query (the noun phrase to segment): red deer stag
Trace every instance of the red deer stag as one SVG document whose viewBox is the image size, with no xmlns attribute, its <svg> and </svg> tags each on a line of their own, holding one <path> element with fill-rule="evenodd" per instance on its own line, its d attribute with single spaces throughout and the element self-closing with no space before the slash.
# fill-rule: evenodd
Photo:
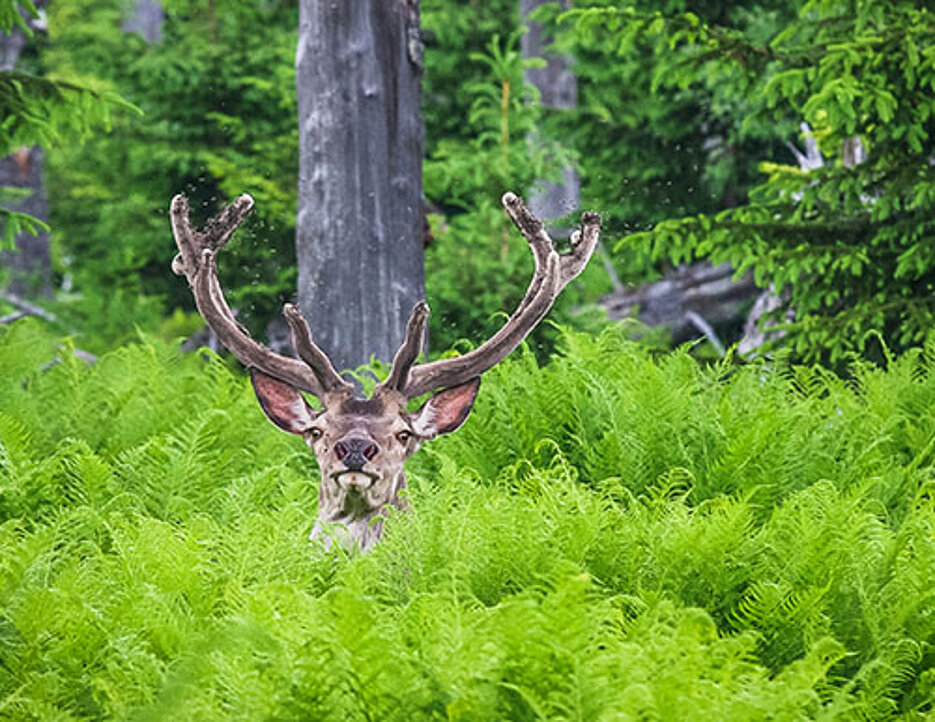
<svg viewBox="0 0 935 722">
<path fill-rule="evenodd" d="M 515 194 L 506 193 L 502 200 L 507 213 L 529 244 L 536 264 L 533 278 L 521 303 L 503 327 L 481 346 L 461 356 L 416 365 L 430 309 L 424 302 L 416 305 L 408 322 L 406 338 L 395 355 L 390 373 L 369 399 L 355 397 L 355 388 L 338 374 L 327 355 L 314 344 L 309 327 L 297 308 L 287 303 L 283 312 L 291 330 L 294 348 L 301 360 L 281 355 L 254 341 L 234 317 L 225 300 L 217 276 L 216 255 L 253 207 L 253 198 L 244 194 L 199 231 L 190 226 L 188 198 L 180 194 L 171 201 L 171 224 L 179 252 L 171 265 L 175 273 L 186 277 L 200 313 L 229 351 L 250 370 L 253 386 L 263 411 L 280 429 L 302 436 L 316 457 L 321 474 L 318 518 L 310 537 L 330 545 L 333 538 L 366 551 L 380 538 L 386 506 L 404 507 L 400 493 L 405 487 L 404 463 L 425 441 L 457 429 L 468 417 L 479 388 L 481 375 L 513 351 L 549 310 L 561 290 L 584 269 L 597 244 L 601 218 L 596 213 L 583 213 L 581 227 L 572 236 L 572 251 L 560 256 L 542 225 Z M 417 412 L 407 414 L 407 402 L 428 392 L 436 392 Z M 322 410 L 315 410 L 305 401 L 302 391 L 319 398 Z"/>
</svg>

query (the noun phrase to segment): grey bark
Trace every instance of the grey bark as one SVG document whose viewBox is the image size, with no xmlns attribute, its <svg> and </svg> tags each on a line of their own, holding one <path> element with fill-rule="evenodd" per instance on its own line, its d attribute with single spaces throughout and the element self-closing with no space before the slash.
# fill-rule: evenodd
<svg viewBox="0 0 935 722">
<path fill-rule="evenodd" d="M 299 205 L 297 222 L 298 302 L 315 335 L 316 343 L 329 355 L 337 368 L 350 368 L 368 361 L 372 355 L 389 362 L 405 335 L 406 322 L 411 309 L 424 295 L 421 200 L 422 129 L 419 108 L 419 90 L 422 65 L 418 0 L 301 0 L 299 37 L 296 61 L 300 132 Z"/>
<path fill-rule="evenodd" d="M 13 71 L 27 39 L 19 29 L 14 29 L 9 33 L 0 33 L 0 71 L 5 72 Z"/>
<path fill-rule="evenodd" d="M 775 328 L 778 320 L 767 318 L 784 306 L 786 302 L 771 283 L 768 289 L 759 294 L 744 324 L 743 335 L 737 347 L 737 353 L 743 357 L 753 357 L 767 342 L 780 339 L 785 336 L 785 332 Z M 791 321 L 795 317 L 791 309 L 787 309 L 783 321 Z"/>
<path fill-rule="evenodd" d="M 162 41 L 162 30 L 164 22 L 164 12 L 158 0 L 136 0 L 131 11 L 122 23 L 122 29 L 126 32 L 136 33 L 143 37 L 148 43 L 157 44 Z"/>
<path fill-rule="evenodd" d="M 520 14 L 529 30 L 521 38 L 521 50 L 524 58 L 543 58 L 547 64 L 542 68 L 525 68 L 525 80 L 538 89 L 542 106 L 551 109 L 565 110 L 574 108 L 577 104 L 577 80 L 571 67 L 569 56 L 553 51 L 539 24 L 529 20 L 529 14 L 537 8 L 552 0 L 520 0 Z M 562 170 L 562 180 L 558 182 L 543 182 L 535 189 L 529 200 L 530 210 L 545 222 L 565 216 L 577 210 L 580 204 L 580 181 L 575 168 L 567 167 Z M 562 0 L 560 4 L 566 10 L 570 5 L 569 0 Z M 561 235 L 561 229 L 556 229 L 556 234 Z"/>
<path fill-rule="evenodd" d="M 577 104 L 577 79 L 573 71 L 571 58 L 552 49 L 539 24 L 530 20 L 529 15 L 538 7 L 553 0 L 520 0 L 521 16 L 528 29 L 521 38 L 521 51 L 524 59 L 541 58 L 546 62 L 545 68 L 525 68 L 525 80 L 539 90 L 541 104 L 545 108 L 563 110 L 573 109 Z M 562 169 L 562 179 L 557 182 L 543 181 L 534 188 L 529 199 L 529 206 L 536 215 L 547 223 L 569 215 L 580 207 L 580 179 L 576 170 L 569 166 Z M 598 254 L 615 292 L 623 290 L 623 286 L 603 244 L 599 243 Z M 572 228 L 557 228 L 553 226 L 550 230 L 554 237 L 568 237 Z M 571 4 L 570 0 L 560 0 L 561 9 L 568 9 Z"/>
<path fill-rule="evenodd" d="M 51 263 L 48 232 L 40 232 L 37 236 L 22 232 L 15 237 L 16 250 L 0 252 L 0 267 L 5 270 L 8 280 L 8 290 L 15 294 L 30 297 L 51 295 Z M 25 192 L 24 196 L 3 204 L 9 210 L 25 213 L 44 221 L 48 221 L 48 205 L 43 183 L 42 150 L 37 146 L 20 148 L 12 154 L 0 160 L 0 187 L 18 189 Z M 12 71 L 26 42 L 22 32 L 15 30 L 8 34 L 0 34 L 0 71 Z"/>
<path fill-rule="evenodd" d="M 697 337 L 699 330 L 711 339 L 715 328 L 739 320 L 758 291 L 749 275 L 735 281 L 733 269 L 727 264 L 715 266 L 705 262 L 678 268 L 674 274 L 660 281 L 609 294 L 600 301 L 600 305 L 606 309 L 610 320 L 634 317 L 648 326 L 663 326 L 669 329 L 676 343 Z"/>
</svg>

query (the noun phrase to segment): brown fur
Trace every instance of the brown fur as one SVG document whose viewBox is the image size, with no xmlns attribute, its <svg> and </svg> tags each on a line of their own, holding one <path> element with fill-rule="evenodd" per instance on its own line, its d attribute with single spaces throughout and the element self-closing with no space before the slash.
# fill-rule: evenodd
<svg viewBox="0 0 935 722">
<path fill-rule="evenodd" d="M 406 488 L 404 463 L 425 441 L 458 428 L 467 418 L 479 387 L 479 379 L 435 394 L 417 413 L 406 413 L 406 400 L 402 395 L 387 389 L 368 399 L 357 399 L 348 392 L 328 394 L 324 400 L 325 408 L 317 413 L 306 403 L 298 389 L 258 372 L 253 372 L 253 384 L 262 408 L 271 421 L 284 430 L 301 435 L 316 457 L 321 475 L 318 518 L 310 536 L 329 547 L 334 543 L 367 551 L 381 538 L 387 508 L 406 509 L 406 502 L 401 493 Z M 335 449 L 337 443 L 356 438 L 375 445 L 378 452 L 358 470 L 351 470 L 341 460 Z"/>
</svg>

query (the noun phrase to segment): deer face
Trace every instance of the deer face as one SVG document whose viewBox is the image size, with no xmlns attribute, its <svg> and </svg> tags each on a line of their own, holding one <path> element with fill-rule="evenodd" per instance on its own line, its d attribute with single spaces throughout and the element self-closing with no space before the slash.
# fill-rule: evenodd
<svg viewBox="0 0 935 722">
<path fill-rule="evenodd" d="M 297 388 L 257 371 L 252 371 L 252 382 L 260 404 L 269 419 L 281 429 L 301 436 L 315 455 L 321 474 L 319 498 L 319 522 L 341 522 L 360 545 L 366 549 L 368 524 L 388 505 L 403 506 L 398 493 L 405 487 L 404 463 L 425 441 L 458 428 L 468 417 L 480 384 L 479 378 L 435 394 L 415 413 L 406 413 L 406 397 L 395 391 L 384 388 L 369 399 L 357 399 L 348 390 L 323 395 L 323 410 L 317 411 L 308 404 Z"/>
</svg>

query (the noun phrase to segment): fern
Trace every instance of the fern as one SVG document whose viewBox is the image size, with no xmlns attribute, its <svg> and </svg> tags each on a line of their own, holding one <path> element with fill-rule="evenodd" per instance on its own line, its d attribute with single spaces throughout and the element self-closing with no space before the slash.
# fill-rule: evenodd
<svg viewBox="0 0 935 722">
<path fill-rule="evenodd" d="M 655 359 L 610 331 L 595 338 L 565 333 L 563 352 L 543 367 L 529 351 L 489 373 L 471 419 L 461 431 L 425 447 L 410 463 L 410 513 L 391 515 L 383 542 L 368 556 L 323 551 L 306 542 L 317 504 L 317 468 L 300 441 L 276 430 L 256 407 L 249 384 L 210 354 L 187 357 L 148 337 L 105 356 L 93 367 L 78 361 L 35 324 L 25 321 L 0 332 L 0 485 L 0 716 L 16 719 L 76 718 L 309 719 L 854 719 L 919 718 L 931 713 L 935 518 L 932 496 L 935 425 L 933 347 L 892 360 L 885 371 L 857 365 L 848 379 L 784 364 L 702 367 L 684 352 Z"/>
</svg>

